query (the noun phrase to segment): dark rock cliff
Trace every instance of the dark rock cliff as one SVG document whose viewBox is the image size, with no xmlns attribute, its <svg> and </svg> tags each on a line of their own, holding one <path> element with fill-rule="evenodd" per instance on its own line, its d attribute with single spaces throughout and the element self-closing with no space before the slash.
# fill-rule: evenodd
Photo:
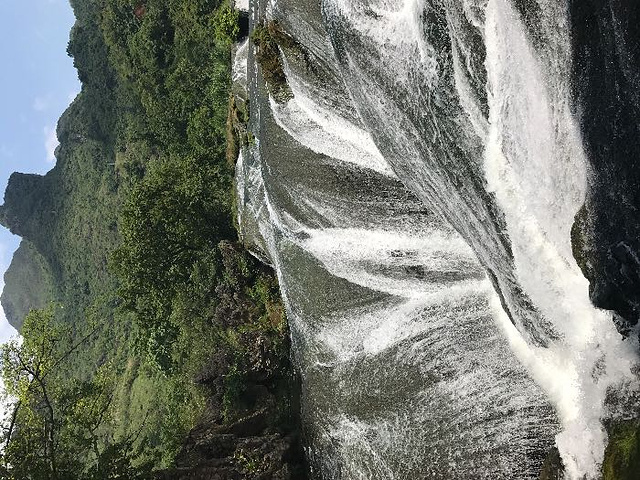
<svg viewBox="0 0 640 480">
<path fill-rule="evenodd" d="M 575 109 L 578 116 L 590 167 L 589 191 L 583 210 L 578 214 L 573 234 L 574 252 L 590 284 L 590 293 L 593 303 L 598 307 L 613 310 L 619 315 L 619 328 L 624 331 L 636 324 L 640 313 L 640 34 L 640 3 L 633 0 L 571 0 L 570 7 L 574 56 L 573 80 Z"/>
</svg>

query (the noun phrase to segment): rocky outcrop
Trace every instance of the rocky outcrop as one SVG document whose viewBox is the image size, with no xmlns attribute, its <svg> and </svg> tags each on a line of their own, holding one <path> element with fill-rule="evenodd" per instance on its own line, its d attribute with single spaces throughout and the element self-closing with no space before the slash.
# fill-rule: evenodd
<svg viewBox="0 0 640 480">
<path fill-rule="evenodd" d="M 554 447 L 548 454 L 545 459 L 539 476 L 539 480 L 562 480 L 564 477 L 564 467 L 558 449 Z"/>
<path fill-rule="evenodd" d="M 210 421 L 204 423 L 192 431 L 180 455 L 177 459 L 175 468 L 161 473 L 157 478 L 166 480 L 197 479 L 209 480 L 213 479 L 228 480 L 242 479 L 287 480 L 296 480 L 306 478 L 300 460 L 303 456 L 300 448 L 299 439 L 294 435 L 284 435 L 278 432 L 269 431 L 265 426 L 268 422 L 268 410 L 260 409 L 228 425 L 218 425 Z"/>
<path fill-rule="evenodd" d="M 34 238 L 42 228 L 41 220 L 43 215 L 45 198 L 43 191 L 45 187 L 45 177 L 33 174 L 13 173 L 10 178 L 4 197 L 4 203 L 0 208 L 0 223 L 7 228 L 14 234 L 25 238 Z"/>
<path fill-rule="evenodd" d="M 53 287 L 52 278 L 45 260 L 29 241 L 23 240 L 14 255 L 11 263 L 4 276 L 5 284 L 0 300 L 8 322 L 19 331 L 28 312 L 32 309 L 39 309 L 44 307 L 53 299 Z"/>
<path fill-rule="evenodd" d="M 194 379 L 207 393 L 208 401 L 206 412 L 185 441 L 172 469 L 159 474 L 159 479 L 203 479 L 302 480 L 307 478 L 305 458 L 300 439 L 300 386 L 290 359 L 289 334 L 274 272 L 254 259 L 237 243 L 224 241 L 219 244 L 226 280 L 217 285 L 215 291 L 217 299 L 213 323 L 227 331 L 221 337 L 234 339 L 212 345 L 210 356 Z"/>
<path fill-rule="evenodd" d="M 176 459 L 174 468 L 158 473 L 158 480 L 206 479 L 233 480 L 240 479 L 263 480 L 302 480 L 307 478 L 304 454 L 299 437 L 299 420 L 298 383 L 283 373 L 290 370 L 290 366 L 277 365 L 268 335 L 255 333 L 241 337 L 240 341 L 247 349 L 244 368 L 245 374 L 242 383 L 236 386 L 237 394 L 232 405 L 225 404 L 225 395 L 229 396 L 229 379 L 233 374 L 232 370 L 233 352 L 220 351 L 213 355 L 196 381 L 210 390 L 209 404 L 206 415 L 190 433 Z"/>
</svg>

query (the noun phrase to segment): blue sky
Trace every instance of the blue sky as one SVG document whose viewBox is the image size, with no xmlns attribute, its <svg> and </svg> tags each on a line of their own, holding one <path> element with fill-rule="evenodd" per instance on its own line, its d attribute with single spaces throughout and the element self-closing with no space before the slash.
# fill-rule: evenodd
<svg viewBox="0 0 640 480">
<path fill-rule="evenodd" d="M 0 192 L 4 192 L 9 177 L 12 172 L 45 173 L 54 166 L 53 151 L 57 144 L 55 129 L 57 120 L 80 89 L 72 60 L 66 54 L 69 32 L 74 20 L 68 0 L 0 0 L 0 107 Z M 3 284 L 2 277 L 20 240 L 0 226 L 0 288 Z M 9 327 L 0 310 L 0 342 L 4 341 L 15 332 Z"/>
</svg>

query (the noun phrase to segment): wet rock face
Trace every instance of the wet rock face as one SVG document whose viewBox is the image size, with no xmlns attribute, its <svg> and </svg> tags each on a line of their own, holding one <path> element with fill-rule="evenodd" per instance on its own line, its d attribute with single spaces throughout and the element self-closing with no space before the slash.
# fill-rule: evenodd
<svg viewBox="0 0 640 480">
<path fill-rule="evenodd" d="M 538 480 L 562 480 L 564 477 L 564 467 L 558 450 L 554 447 L 548 454 L 544 461 L 542 469 Z"/>
<path fill-rule="evenodd" d="M 582 240 L 576 256 L 584 258 L 579 262 L 591 284 L 590 291 L 592 300 L 596 306 L 613 310 L 621 316 L 620 326 L 623 331 L 636 324 L 640 313 L 640 144 L 640 4 L 634 0 L 570 0 L 574 58 L 573 74 L 574 106 L 579 119 L 587 157 L 590 164 L 589 192 L 585 205 L 585 216 L 578 229 Z"/>
</svg>

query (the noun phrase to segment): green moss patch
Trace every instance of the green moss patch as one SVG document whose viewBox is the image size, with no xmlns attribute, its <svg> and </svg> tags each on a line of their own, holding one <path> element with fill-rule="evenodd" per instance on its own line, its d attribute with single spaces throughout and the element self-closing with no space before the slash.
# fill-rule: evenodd
<svg viewBox="0 0 640 480">
<path fill-rule="evenodd" d="M 603 480 L 636 480 L 640 479 L 640 420 L 628 420 L 614 423 L 609 429 L 609 443 L 605 452 L 605 456 L 602 469 L 603 476 Z"/>
</svg>

